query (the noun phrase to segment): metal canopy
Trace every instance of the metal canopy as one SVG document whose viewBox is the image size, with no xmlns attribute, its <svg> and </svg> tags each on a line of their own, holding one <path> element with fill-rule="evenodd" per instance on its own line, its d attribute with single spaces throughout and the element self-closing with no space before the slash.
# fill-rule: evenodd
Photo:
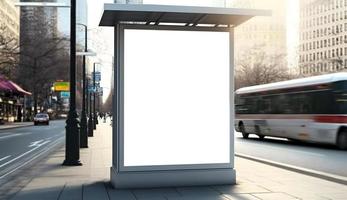
<svg viewBox="0 0 347 200">
<path fill-rule="evenodd" d="M 160 23 L 179 23 L 188 26 L 207 25 L 212 25 L 216 26 L 221 25 L 235 26 L 239 25 L 255 16 L 270 16 L 272 11 L 266 10 L 243 9 L 227 8 L 205 7 L 181 6 L 155 5 L 142 4 L 104 4 L 104 11 L 100 22 L 100 26 L 113 26 L 117 23 L 132 23 L 136 22 L 148 25 L 160 25 Z"/>
</svg>

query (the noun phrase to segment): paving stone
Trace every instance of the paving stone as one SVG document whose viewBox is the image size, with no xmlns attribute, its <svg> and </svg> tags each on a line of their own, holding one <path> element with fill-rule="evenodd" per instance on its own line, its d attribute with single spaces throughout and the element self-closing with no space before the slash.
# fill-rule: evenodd
<svg viewBox="0 0 347 200">
<path fill-rule="evenodd" d="M 227 194 L 244 193 L 263 193 L 270 192 L 270 191 L 264 188 L 254 184 L 248 183 L 250 184 L 227 185 L 219 186 L 213 186 L 214 189 L 223 194 Z"/>
<path fill-rule="evenodd" d="M 107 191 L 109 195 L 110 199 L 111 200 L 136 200 L 135 196 L 134 195 L 131 191 L 132 190 L 122 190 L 116 189 L 118 190 L 111 188 L 107 187 Z"/>
<path fill-rule="evenodd" d="M 329 194 L 322 195 L 323 197 L 330 198 L 335 200 L 336 199 L 344 199 L 346 200 L 347 198 L 347 191 L 343 191 L 345 192 L 341 192 Z"/>
<path fill-rule="evenodd" d="M 54 188 L 48 187 L 45 188 L 45 187 L 33 189 L 25 189 L 16 194 L 11 200 L 40 200 L 38 199 L 47 200 L 57 200 L 64 186 L 59 186 L 61 187 L 52 187 Z"/>
<path fill-rule="evenodd" d="M 146 198 L 163 198 L 176 197 L 180 197 L 181 195 L 177 191 L 175 188 L 156 188 L 152 189 L 140 189 L 132 190 L 133 193 L 137 199 Z"/>
<path fill-rule="evenodd" d="M 107 191 L 106 190 L 104 182 L 92 182 L 94 183 L 84 184 L 83 187 L 83 200 L 109 200 Z"/>
<path fill-rule="evenodd" d="M 216 196 L 220 194 L 220 193 L 213 188 L 211 187 L 180 187 L 176 188 L 177 192 L 183 196 L 190 196 L 195 195 L 204 196 Z"/>
<path fill-rule="evenodd" d="M 73 183 L 67 183 L 64 188 L 60 195 L 60 196 L 58 200 L 82 200 L 82 191 L 83 193 L 82 187 L 83 183 L 81 182 L 77 182 Z"/>
<path fill-rule="evenodd" d="M 234 194 L 232 195 L 224 195 L 227 199 L 232 200 L 258 200 L 260 199 L 255 197 L 255 196 L 248 194 Z"/>
<path fill-rule="evenodd" d="M 187 195 L 189 196 L 175 197 L 171 197 L 167 199 L 170 200 L 231 200 L 226 197 L 222 195 L 210 195 L 206 196 L 202 195 L 192 195 L 194 196 Z"/>
<path fill-rule="evenodd" d="M 253 194 L 254 196 L 263 200 L 296 200 L 300 198 L 296 198 L 284 193 L 260 193 L 258 194 Z"/>
</svg>

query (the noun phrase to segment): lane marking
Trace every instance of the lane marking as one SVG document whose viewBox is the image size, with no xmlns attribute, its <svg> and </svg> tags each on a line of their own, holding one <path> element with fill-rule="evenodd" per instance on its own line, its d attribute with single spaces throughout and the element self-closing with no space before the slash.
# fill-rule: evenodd
<svg viewBox="0 0 347 200">
<path fill-rule="evenodd" d="M 14 137 L 22 135 L 20 134 L 9 134 L 11 135 L 1 136 L 0 139 L 4 139 Z"/>
<path fill-rule="evenodd" d="M 24 153 L 17 157 L 16 157 L 13 159 L 1 165 L 0 164 L 0 168 L 1 168 L 13 162 L 26 155 L 32 152 L 41 147 L 41 146 L 49 142 L 49 141 L 42 143 L 42 145 L 38 146 L 37 146 L 34 148 Z"/>
<path fill-rule="evenodd" d="M 20 136 L 33 134 L 30 132 L 24 132 L 22 133 L 17 133 L 13 134 L 9 133 L 9 134 L 4 136 L 0 136 L 0 140 L 3 139 L 4 139 Z"/>
<path fill-rule="evenodd" d="M 42 149 L 41 152 L 36 155 L 27 161 L 16 167 L 10 171 L 1 176 L 0 179 L 2 179 L 19 169 L 24 166 L 31 162 L 43 154 L 47 152 L 57 145 L 63 142 L 63 137 L 62 137 L 58 139 L 54 142 L 52 142 L 52 144 Z"/>
<path fill-rule="evenodd" d="M 27 147 L 35 147 L 41 145 L 39 144 L 45 140 L 36 140 L 38 141 L 31 142 L 29 146 Z"/>
<path fill-rule="evenodd" d="M 0 161 L 2 161 L 12 156 L 10 155 L 7 156 L 2 158 L 1 157 Z"/>
</svg>

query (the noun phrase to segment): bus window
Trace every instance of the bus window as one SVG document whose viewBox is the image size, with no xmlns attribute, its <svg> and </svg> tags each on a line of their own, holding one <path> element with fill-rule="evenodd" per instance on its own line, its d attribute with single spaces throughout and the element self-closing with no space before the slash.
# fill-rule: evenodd
<svg viewBox="0 0 347 200">
<path fill-rule="evenodd" d="M 344 92 L 335 94 L 335 106 L 336 114 L 347 114 L 347 93 L 342 93 Z"/>
</svg>

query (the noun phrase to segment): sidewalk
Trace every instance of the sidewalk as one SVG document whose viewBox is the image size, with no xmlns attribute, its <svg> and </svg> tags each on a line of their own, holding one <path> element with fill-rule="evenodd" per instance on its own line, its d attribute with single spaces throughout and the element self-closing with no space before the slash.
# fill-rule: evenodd
<svg viewBox="0 0 347 200">
<path fill-rule="evenodd" d="M 31 126 L 33 125 L 33 122 L 15 122 L 11 123 L 7 123 L 0 125 L 0 130 L 4 130 L 8 129 L 17 128 Z"/>
<path fill-rule="evenodd" d="M 42 163 L 37 165 L 34 170 L 41 173 L 35 178 L 11 199 L 16 200 L 113 200 L 210 200 L 291 200 L 297 199 L 314 200 L 325 200 L 329 199 L 340 200 L 347 200 L 347 186 L 274 167 L 241 158 L 235 158 L 237 177 L 237 185 L 232 186 L 185 187 L 124 190 L 116 190 L 111 187 L 109 183 L 109 174 L 111 163 L 111 150 L 112 146 L 111 133 L 111 128 L 108 123 L 101 123 L 98 128 L 93 138 L 89 138 L 89 149 L 81 149 L 81 160 L 84 166 L 78 167 L 65 167 L 60 165 L 64 159 L 64 148 L 58 151 Z"/>
</svg>

